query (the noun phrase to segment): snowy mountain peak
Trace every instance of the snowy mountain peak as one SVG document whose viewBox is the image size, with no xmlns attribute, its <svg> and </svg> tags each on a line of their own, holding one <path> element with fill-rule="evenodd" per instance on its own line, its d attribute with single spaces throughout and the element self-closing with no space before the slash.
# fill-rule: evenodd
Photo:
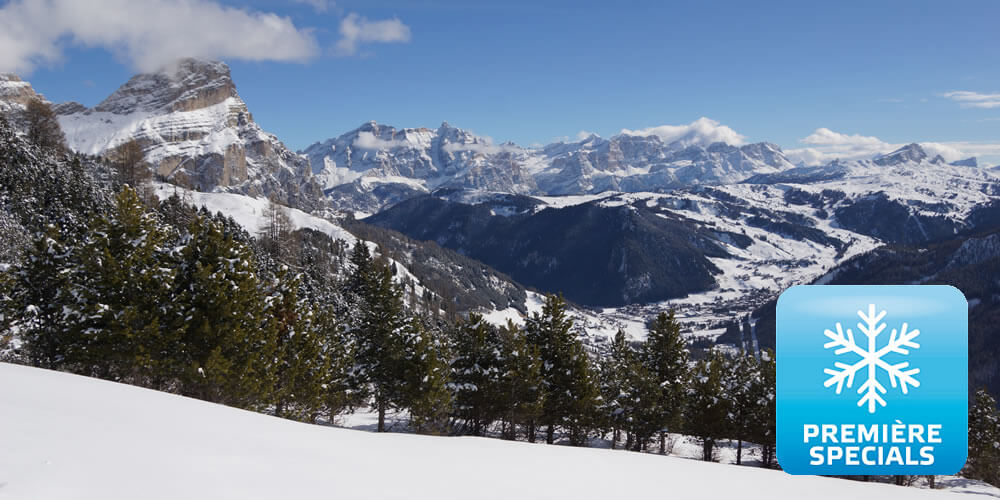
<svg viewBox="0 0 1000 500">
<path fill-rule="evenodd" d="M 8 111 L 16 109 L 23 109 L 29 100 L 37 98 L 44 100 L 44 97 L 34 91 L 30 83 L 21 79 L 18 75 L 11 73 L 0 73 L 0 111 Z"/>
<path fill-rule="evenodd" d="M 190 58 L 180 60 L 156 72 L 135 75 L 96 107 L 88 109 L 76 103 L 65 103 L 55 107 L 70 149 L 87 154 L 103 154 L 128 140 L 136 140 L 144 150 L 146 160 L 157 174 L 181 185 L 201 191 L 223 190 L 256 196 L 275 196 L 284 203 L 297 208 L 313 209 L 324 204 L 321 191 L 313 179 L 306 159 L 288 150 L 275 136 L 264 131 L 255 123 L 246 105 L 238 95 L 228 67 L 225 63 Z"/>
<path fill-rule="evenodd" d="M 896 150 L 888 154 L 877 157 L 874 161 L 875 164 L 882 166 L 893 166 L 905 163 L 918 163 L 928 158 L 928 155 L 920 145 L 916 143 L 911 143 Z"/>
<path fill-rule="evenodd" d="M 136 75 L 93 109 L 99 112 L 109 112 L 117 114 L 127 114 L 139 112 L 167 111 L 194 111 L 218 104 L 230 98 L 239 98 L 232 80 L 229 67 L 224 63 L 191 58 L 179 60 L 155 73 L 145 73 Z"/>
<path fill-rule="evenodd" d="M 950 165 L 955 166 L 974 167 L 978 167 L 978 162 L 977 157 L 971 157 L 956 161 L 950 163 Z"/>
</svg>

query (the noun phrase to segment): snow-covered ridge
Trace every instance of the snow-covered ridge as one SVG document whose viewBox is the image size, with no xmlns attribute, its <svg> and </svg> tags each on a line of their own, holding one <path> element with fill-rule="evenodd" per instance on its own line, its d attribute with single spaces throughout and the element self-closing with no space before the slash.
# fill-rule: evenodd
<svg viewBox="0 0 1000 500">
<path fill-rule="evenodd" d="M 256 198 L 235 193 L 213 192 L 209 193 L 187 190 L 174 185 L 162 183 L 154 183 L 154 192 L 158 199 L 163 200 L 175 195 L 179 197 L 186 203 L 195 207 L 205 207 L 210 213 L 220 213 L 231 218 L 255 238 L 262 232 L 271 201 L 264 198 Z M 298 209 L 288 208 L 286 212 L 295 229 L 311 229 L 325 234 L 336 240 L 343 240 L 352 248 L 359 239 L 336 223 L 320 217 L 315 216 Z M 388 262 L 396 265 L 397 272 L 393 278 L 397 283 L 409 279 L 414 285 L 414 294 L 422 295 L 426 289 L 404 264 L 388 257 Z M 377 245 L 371 242 L 366 242 L 372 252 L 379 252 Z"/>
<path fill-rule="evenodd" d="M 5 473 L 0 491 L 4 498 L 42 500 L 71 497 L 81 499 L 276 498 L 485 498 L 589 498 L 643 497 L 666 490 L 679 496 L 773 500 L 777 498 L 857 499 L 961 498 L 947 492 L 806 476 L 792 476 L 776 471 L 726 465 L 640 453 L 531 444 L 473 437 L 449 438 L 399 434 L 381 434 L 304 424 L 141 388 L 40 369 L 0 363 L 0 397 L 3 401 L 4 452 L 0 454 L 0 469 Z M 969 481 L 955 491 L 995 495 L 999 490 Z"/>
<path fill-rule="evenodd" d="M 627 132 L 607 139 L 592 135 L 575 143 L 558 143 L 540 148 L 525 148 L 509 143 L 500 144 L 445 123 L 436 129 L 420 128 L 397 128 L 370 122 L 346 134 L 311 145 L 304 152 L 309 158 L 315 174 L 325 189 L 348 194 L 337 202 L 347 209 L 374 212 L 384 206 L 367 199 L 373 184 L 399 184 L 420 193 L 443 188 L 471 189 L 521 194 L 554 195 L 594 194 L 609 191 L 645 191 L 702 184 L 717 184 L 741 181 L 753 175 L 779 172 L 793 167 L 777 146 L 767 143 L 734 146 L 719 142 L 705 145 L 679 140 L 667 143 L 654 133 Z"/>
</svg>

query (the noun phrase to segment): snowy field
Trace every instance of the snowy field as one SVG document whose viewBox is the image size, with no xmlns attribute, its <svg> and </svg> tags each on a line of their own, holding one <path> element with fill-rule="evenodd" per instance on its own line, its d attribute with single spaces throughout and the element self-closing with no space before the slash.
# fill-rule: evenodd
<svg viewBox="0 0 1000 500">
<path fill-rule="evenodd" d="M 0 499 L 210 499 L 303 498 L 559 498 L 590 499 L 663 497 L 764 499 L 785 498 L 835 499 L 984 498 L 939 491 L 812 477 L 794 477 L 781 472 L 638 453 L 511 442 L 481 438 L 445 438 L 396 433 L 384 434 L 303 424 L 139 388 L 33 368 L 0 363 Z M 972 483 L 963 492 L 985 495 L 998 494 L 998 490 Z"/>
</svg>

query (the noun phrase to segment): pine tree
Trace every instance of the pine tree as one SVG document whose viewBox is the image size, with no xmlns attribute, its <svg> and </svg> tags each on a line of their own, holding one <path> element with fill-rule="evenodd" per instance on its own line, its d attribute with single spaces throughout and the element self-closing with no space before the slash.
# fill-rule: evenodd
<svg viewBox="0 0 1000 500">
<path fill-rule="evenodd" d="M 274 342 L 278 360 L 273 368 L 275 377 L 274 397 L 275 415 L 305 421 L 313 421 L 320 413 L 328 396 L 323 386 L 330 380 L 331 361 L 324 352 L 323 341 L 317 320 L 310 305 L 299 298 L 300 278 L 286 266 L 282 266 L 267 290 L 268 307 L 266 312 L 273 322 Z"/>
<path fill-rule="evenodd" d="M 490 424 L 496 420 L 503 408 L 497 405 L 501 402 L 502 348 L 498 329 L 486 322 L 481 315 L 471 312 L 467 320 L 461 321 L 454 327 L 451 337 L 453 357 L 450 368 L 451 374 L 449 386 L 454 395 L 454 418 L 462 424 L 462 432 L 474 435 L 483 435 Z"/>
<path fill-rule="evenodd" d="M 452 394 L 448 387 L 449 374 L 448 351 L 446 344 L 439 341 L 437 337 L 422 324 L 418 318 L 414 317 L 410 320 L 407 330 L 407 351 L 404 358 L 406 377 L 406 388 L 405 401 L 401 404 L 410 410 L 410 425 L 416 432 L 432 434 L 442 434 L 446 432 L 448 423 L 448 416 L 451 411 Z"/>
<path fill-rule="evenodd" d="M 610 427 L 613 447 L 619 439 L 621 430 L 627 431 L 626 449 L 638 451 L 646 449 L 651 437 L 662 428 L 661 386 L 653 374 L 639 361 L 640 353 L 636 352 L 626 340 L 624 332 L 619 330 L 613 340 L 609 354 L 601 363 L 602 397 L 602 407 L 606 425 Z"/>
<path fill-rule="evenodd" d="M 164 305 L 170 302 L 169 292 L 172 284 L 174 263 L 166 244 L 169 234 L 152 213 L 148 212 L 133 189 L 126 185 L 117 196 L 110 214 L 95 217 L 91 225 L 92 238 L 83 244 L 78 253 L 81 261 L 79 268 L 70 274 L 73 303 L 64 310 L 64 319 L 73 331 L 70 337 L 80 340 L 78 361 L 86 366 L 76 368 L 79 373 L 155 388 L 163 388 L 172 380 L 174 373 L 172 354 L 178 350 L 176 332 L 168 327 Z"/>
<path fill-rule="evenodd" d="M 654 375 L 642 364 L 636 361 L 631 363 L 627 381 L 629 396 L 626 428 L 629 432 L 626 447 L 634 451 L 642 451 L 646 449 L 653 435 L 663 429 L 662 396 L 662 387 Z M 661 431 L 661 444 L 665 441 Z"/>
<path fill-rule="evenodd" d="M 535 424 L 540 417 L 543 409 L 543 381 L 541 372 L 542 362 L 537 348 L 529 343 L 523 330 L 508 319 L 507 325 L 499 330 L 501 349 L 502 374 L 500 384 L 498 405 L 501 409 L 501 434 L 504 439 L 516 439 L 518 435 L 518 426 L 523 427 L 530 443 L 535 441 Z"/>
<path fill-rule="evenodd" d="M 760 413 L 756 415 L 752 433 L 754 440 L 762 446 L 762 461 L 764 467 L 771 468 L 774 464 L 776 444 L 776 365 L 773 350 L 763 350 L 760 355 L 759 371 L 762 390 L 760 395 L 762 399 L 758 409 Z"/>
<path fill-rule="evenodd" d="M 600 362 L 600 388 L 602 399 L 601 406 L 604 424 L 611 433 L 611 447 L 613 450 L 620 439 L 622 430 L 626 429 L 631 410 L 630 405 L 630 395 L 629 379 L 634 363 L 632 350 L 625 338 L 625 333 L 619 329 L 612 341 L 610 351 Z"/>
<path fill-rule="evenodd" d="M 546 442 L 550 444 L 554 442 L 556 428 L 560 427 L 568 432 L 571 445 L 584 445 L 590 431 L 595 427 L 598 411 L 597 407 L 599 399 L 598 381 L 582 343 L 572 332 L 572 321 L 566 315 L 566 301 L 560 296 L 549 295 L 546 299 L 541 314 L 536 313 L 526 321 L 526 334 L 529 342 L 538 348 L 542 363 L 542 374 L 544 397 L 542 420 L 546 428 Z"/>
<path fill-rule="evenodd" d="M 389 266 L 371 264 L 352 258 L 356 263 L 355 272 L 349 281 L 355 292 L 359 291 L 360 315 L 352 332 L 357 346 L 355 375 L 358 381 L 356 386 L 366 388 L 378 413 L 378 432 L 385 432 L 385 417 L 388 410 L 401 407 L 405 401 L 406 377 L 404 358 L 406 351 L 407 330 L 411 325 L 403 308 L 400 291 L 393 282 Z M 362 243 L 355 247 L 355 257 L 368 254 Z"/>
<path fill-rule="evenodd" d="M 975 395 L 975 401 L 970 409 L 969 418 L 968 455 L 965 467 L 962 472 L 965 477 L 984 481 L 1000 487 L 1000 412 L 997 407 L 997 401 L 984 389 L 979 389 Z"/>
<path fill-rule="evenodd" d="M 725 356 L 719 351 L 711 350 L 706 357 L 697 363 L 688 392 L 686 425 L 689 433 L 700 439 L 703 445 L 703 461 L 712 461 L 715 442 L 727 434 L 730 408 L 723 379 L 727 369 Z"/>
<path fill-rule="evenodd" d="M 226 234 L 224 225 L 201 214 L 192 221 L 187 242 L 180 252 L 180 264 L 174 287 L 174 327 L 180 331 L 181 357 L 180 393 L 185 395 L 245 408 L 257 408 L 271 402 L 274 378 L 271 371 L 276 357 L 272 327 L 265 316 L 265 300 L 255 272 L 254 258 L 249 247 Z"/>
<path fill-rule="evenodd" d="M 374 279 L 375 265 L 367 244 L 360 239 L 356 241 L 351 254 L 350 260 L 353 270 L 348 279 L 345 288 L 351 302 L 355 303 L 362 302 L 369 293 L 370 286 Z"/>
<path fill-rule="evenodd" d="M 313 307 L 313 327 L 321 343 L 323 356 L 327 361 L 327 373 L 322 385 L 325 396 L 324 403 L 329 418 L 332 422 L 340 413 L 363 403 L 359 398 L 352 383 L 352 373 L 355 363 L 355 344 L 337 315 L 337 306 L 315 301 Z"/>
<path fill-rule="evenodd" d="M 761 366 L 756 357 L 742 350 L 731 362 L 727 363 L 727 372 L 725 376 L 725 390 L 729 397 L 730 407 L 730 414 L 729 423 L 732 434 L 737 440 L 737 447 L 736 464 L 740 465 L 742 461 L 743 442 L 754 438 L 755 435 L 760 435 L 759 429 L 767 402 L 766 396 L 767 392 L 761 371 Z"/>
<path fill-rule="evenodd" d="M 9 271 L 11 276 L 10 290 L 3 303 L 3 314 L 9 327 L 18 331 L 25 360 L 32 365 L 50 369 L 63 368 L 67 362 L 74 362 L 73 356 L 80 352 L 73 347 L 80 342 L 72 337 L 64 312 L 73 305 L 74 300 L 70 292 L 71 284 L 70 275 L 78 269 L 79 265 L 74 248 L 64 243 L 56 226 L 50 225 L 36 237 L 23 261 L 11 267 Z"/>
<path fill-rule="evenodd" d="M 670 309 L 669 313 L 661 312 L 654 321 L 642 349 L 640 360 L 644 368 L 657 382 L 660 388 L 659 401 L 658 400 L 660 420 L 657 424 L 660 438 L 660 452 L 664 453 L 666 432 L 680 427 L 685 404 L 686 388 L 689 379 L 688 352 L 686 342 L 681 334 L 680 324 L 676 319 L 674 311 Z"/>
</svg>

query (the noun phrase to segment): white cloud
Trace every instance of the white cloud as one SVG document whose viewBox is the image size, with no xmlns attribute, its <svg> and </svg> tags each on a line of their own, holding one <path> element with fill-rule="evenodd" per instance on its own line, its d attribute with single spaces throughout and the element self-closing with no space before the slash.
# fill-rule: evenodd
<svg viewBox="0 0 1000 500">
<path fill-rule="evenodd" d="M 142 72 L 155 70 L 178 58 L 190 56 L 211 59 L 230 59 L 288 61 L 304 61 L 318 54 L 318 45 L 310 30 L 297 28 L 290 19 L 273 13 L 255 12 L 221 5 L 211 0 L 30 0 L 15 0 L 0 8 L 0 71 L 30 72 L 40 64 L 50 64 L 61 61 L 66 45 L 108 49 L 120 58 Z"/>
<path fill-rule="evenodd" d="M 579 141 L 583 141 L 589 138 L 593 135 L 597 135 L 599 138 L 599 135 L 593 132 L 588 131 L 584 130 L 580 130 L 576 135 L 576 139 L 579 143 Z"/>
<path fill-rule="evenodd" d="M 523 150 L 520 147 L 510 144 L 495 145 L 491 142 L 461 143 L 454 143 L 448 142 L 441 148 L 448 153 L 467 151 L 485 155 L 489 155 L 507 152 L 515 153 Z"/>
<path fill-rule="evenodd" d="M 717 142 L 722 142 L 733 145 L 741 145 L 745 143 L 745 137 L 727 126 L 721 125 L 718 121 L 703 117 L 687 125 L 666 125 L 636 130 L 622 129 L 621 134 L 643 136 L 654 135 L 658 136 L 666 143 L 678 142 L 682 147 L 694 145 L 707 145 Z"/>
<path fill-rule="evenodd" d="M 329 0 L 293 0 L 295 3 L 308 5 L 312 7 L 316 12 L 325 12 L 329 10 L 334 4 L 334 2 Z"/>
<path fill-rule="evenodd" d="M 1000 107 L 1000 93 L 991 93 L 987 94 L 970 91 L 953 91 L 942 94 L 942 96 L 953 100 L 959 102 L 962 107 L 969 108 L 983 108 L 990 109 Z"/>
<path fill-rule="evenodd" d="M 825 164 L 835 159 L 852 160 L 869 159 L 878 155 L 891 152 L 905 145 L 901 143 L 890 143 L 875 137 L 856 134 L 850 135 L 833 131 L 827 128 L 820 128 L 799 141 L 808 147 L 785 150 L 786 156 L 794 163 L 803 163 L 807 165 Z M 949 162 L 975 156 L 988 162 L 1000 160 L 1000 143 L 984 143 L 953 141 L 949 142 L 923 142 L 919 143 L 930 158 L 940 155 Z"/>
<path fill-rule="evenodd" d="M 357 137 L 352 144 L 355 147 L 363 149 L 382 150 L 387 150 L 407 145 L 407 141 L 399 139 L 383 139 L 376 136 L 371 132 L 363 131 L 358 133 Z"/>
<path fill-rule="evenodd" d="M 334 46 L 335 55 L 349 56 L 357 53 L 360 45 L 366 43 L 408 43 L 411 38 L 410 28 L 397 18 L 382 20 L 371 21 L 355 13 L 350 13 L 341 21 L 340 30 L 341 39 Z"/>
</svg>

